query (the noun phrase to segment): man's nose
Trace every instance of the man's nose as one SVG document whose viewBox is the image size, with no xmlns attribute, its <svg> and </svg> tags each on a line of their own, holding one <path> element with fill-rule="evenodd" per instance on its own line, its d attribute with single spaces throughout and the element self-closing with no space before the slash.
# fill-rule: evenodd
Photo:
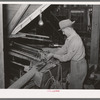
<svg viewBox="0 0 100 100">
<path fill-rule="evenodd" d="M 65 34 L 64 30 L 63 33 L 64 34 Z"/>
</svg>

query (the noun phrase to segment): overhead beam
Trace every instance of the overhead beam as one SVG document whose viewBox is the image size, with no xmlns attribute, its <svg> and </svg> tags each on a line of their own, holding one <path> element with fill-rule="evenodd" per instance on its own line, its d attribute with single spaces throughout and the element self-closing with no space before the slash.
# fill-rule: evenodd
<svg viewBox="0 0 100 100">
<path fill-rule="evenodd" d="M 29 6 L 29 4 L 22 4 L 18 10 L 15 15 L 12 19 L 8 25 L 7 29 L 8 27 L 8 34 L 10 34 L 16 26 L 25 12 Z"/>
<path fill-rule="evenodd" d="M 3 10 L 2 12 L 3 8 L 2 10 L 2 4 L 0 4 L 0 88 L 4 88 L 5 87 L 4 76 L 4 58 L 3 45 Z"/>
<path fill-rule="evenodd" d="M 12 32 L 11 34 L 16 34 L 18 32 L 28 24 L 40 14 L 40 10 L 42 12 L 51 5 L 49 4 L 44 4 L 42 5 L 38 8 L 29 16 L 19 24 L 18 24 Z"/>
<path fill-rule="evenodd" d="M 98 65 L 99 55 L 99 48 L 100 34 L 100 6 L 98 5 L 94 5 L 93 8 L 92 22 L 92 26 L 91 39 L 91 44 L 90 57 L 90 64 L 93 64 L 97 66 Z"/>
</svg>

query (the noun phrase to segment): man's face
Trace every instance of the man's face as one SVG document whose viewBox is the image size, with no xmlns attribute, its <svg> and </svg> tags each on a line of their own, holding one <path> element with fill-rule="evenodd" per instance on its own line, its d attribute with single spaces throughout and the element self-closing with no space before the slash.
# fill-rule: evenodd
<svg viewBox="0 0 100 100">
<path fill-rule="evenodd" d="M 64 28 L 66 29 L 62 29 L 63 35 L 66 35 L 67 37 L 70 36 L 70 32 L 69 28 Z"/>
<path fill-rule="evenodd" d="M 63 28 L 62 32 L 64 36 L 65 34 L 65 32 Z"/>
</svg>

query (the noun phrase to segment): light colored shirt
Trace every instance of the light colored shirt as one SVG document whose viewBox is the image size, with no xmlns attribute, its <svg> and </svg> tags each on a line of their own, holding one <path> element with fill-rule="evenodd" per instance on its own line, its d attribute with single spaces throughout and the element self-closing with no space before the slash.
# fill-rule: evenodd
<svg viewBox="0 0 100 100">
<path fill-rule="evenodd" d="M 66 39 L 65 44 L 61 47 L 63 48 L 61 48 L 55 53 L 54 57 L 59 59 L 59 60 L 63 62 L 67 61 L 72 60 L 78 61 L 85 57 L 85 49 L 82 41 L 80 37 L 77 33 L 75 33 L 73 34 Z"/>
</svg>

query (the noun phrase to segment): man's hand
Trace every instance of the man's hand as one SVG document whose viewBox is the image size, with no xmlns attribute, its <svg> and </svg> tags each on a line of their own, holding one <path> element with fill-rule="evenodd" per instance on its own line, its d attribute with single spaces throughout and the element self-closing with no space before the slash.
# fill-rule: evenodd
<svg viewBox="0 0 100 100">
<path fill-rule="evenodd" d="M 46 62 L 47 62 L 47 54 L 46 54 L 43 52 L 41 52 L 41 61 Z"/>
<path fill-rule="evenodd" d="M 47 60 L 48 60 L 54 56 L 54 54 L 53 53 L 49 53 L 47 56 Z"/>
<path fill-rule="evenodd" d="M 57 60 L 62 61 L 62 56 L 60 55 L 54 54 L 54 58 L 59 59 Z"/>
</svg>

